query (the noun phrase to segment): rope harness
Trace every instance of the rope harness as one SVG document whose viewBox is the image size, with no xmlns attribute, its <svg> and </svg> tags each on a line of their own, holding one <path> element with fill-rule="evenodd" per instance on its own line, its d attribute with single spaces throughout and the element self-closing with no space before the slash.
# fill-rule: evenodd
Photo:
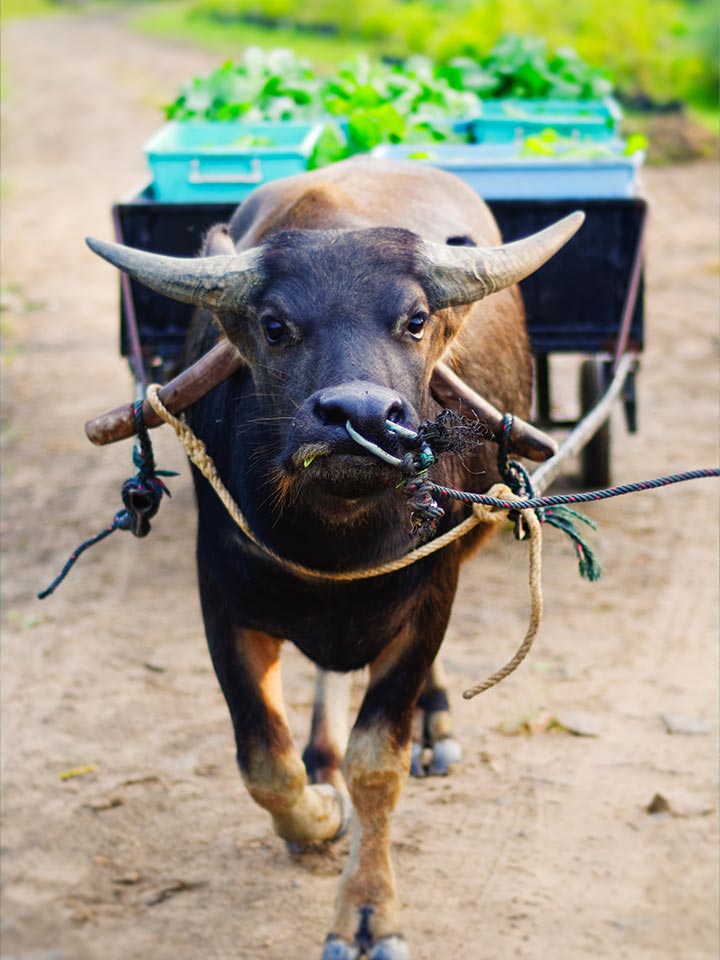
<svg viewBox="0 0 720 960">
<path fill-rule="evenodd" d="M 439 537 L 418 547 L 401 557 L 367 568 L 344 571 L 326 571 L 314 569 L 280 556 L 257 537 L 251 529 L 244 515 L 219 476 L 213 460 L 209 454 L 203 441 L 197 437 L 185 422 L 168 411 L 158 397 L 159 385 L 153 384 L 148 388 L 147 397 L 153 409 L 163 421 L 173 427 L 189 458 L 213 488 L 233 520 L 253 544 L 287 571 L 307 578 L 346 582 L 367 579 L 398 571 L 442 549 L 470 531 L 481 522 L 498 522 L 506 518 L 508 508 L 473 504 L 473 515 Z M 503 484 L 497 484 L 491 489 L 495 497 L 513 500 L 514 496 L 511 489 Z"/>
<path fill-rule="evenodd" d="M 486 494 L 470 493 L 436 484 L 427 477 L 427 470 L 443 453 L 459 453 L 487 438 L 483 427 L 445 409 L 433 422 L 425 421 L 416 432 L 387 420 L 386 427 L 415 449 L 399 459 L 357 432 L 349 421 L 345 428 L 353 440 L 378 458 L 401 470 L 413 530 L 423 543 L 403 556 L 372 567 L 345 571 L 320 571 L 280 556 L 254 534 L 243 513 L 221 479 L 203 441 L 196 436 L 184 420 L 172 415 L 159 398 L 160 384 L 150 384 L 146 396 L 154 412 L 174 429 L 190 460 L 215 491 L 231 518 L 256 548 L 288 572 L 310 579 L 345 582 L 367 579 L 399 571 L 455 542 L 481 523 L 498 523 L 508 518 L 514 521 L 516 539 L 529 541 L 529 562 L 530 620 L 524 639 L 513 656 L 504 666 L 483 681 L 465 690 L 462 696 L 467 700 L 491 688 L 512 673 L 527 656 L 539 631 L 543 602 L 541 580 L 542 522 L 550 523 L 570 536 L 578 556 L 580 574 L 590 580 L 598 580 L 601 570 L 594 556 L 576 528 L 576 520 L 595 528 L 591 521 L 566 505 L 601 500 L 694 479 L 720 476 L 719 469 L 700 469 L 587 493 L 535 497 L 531 479 L 520 463 L 509 459 L 508 451 L 513 415 L 505 414 L 498 449 L 497 468 L 504 482 L 493 485 Z M 138 440 L 133 451 L 133 462 L 139 471 L 122 485 L 123 506 L 108 527 L 82 543 L 71 555 L 58 576 L 37 598 L 42 599 L 54 592 L 82 553 L 117 529 L 132 531 L 135 536 L 144 537 L 150 530 L 150 519 L 157 513 L 163 494 L 171 495 L 160 477 L 178 475 L 174 472 L 156 469 L 151 442 L 142 420 L 142 400 L 134 404 Z M 473 514 L 441 535 L 434 538 L 438 520 L 446 513 L 438 501 L 443 498 L 471 505 Z"/>
</svg>

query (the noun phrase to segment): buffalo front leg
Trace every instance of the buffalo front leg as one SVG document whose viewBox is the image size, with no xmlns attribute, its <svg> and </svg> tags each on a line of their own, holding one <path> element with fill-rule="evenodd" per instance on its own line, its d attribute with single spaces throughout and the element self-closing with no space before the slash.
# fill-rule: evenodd
<svg viewBox="0 0 720 960">
<path fill-rule="evenodd" d="M 412 723 L 416 704 L 445 631 L 454 592 L 456 571 L 451 569 L 435 580 L 434 587 L 420 602 L 412 619 L 370 667 L 369 685 L 349 741 L 342 768 L 353 805 L 353 835 L 350 856 L 339 888 L 333 932 L 327 938 L 322 960 L 353 960 L 363 955 L 370 960 L 409 960 L 409 951 L 398 929 L 396 890 L 390 852 L 391 818 L 410 770 Z"/>
<path fill-rule="evenodd" d="M 205 617 L 213 662 L 231 714 L 236 738 L 238 763 L 244 782 L 253 799 L 271 814 L 275 831 L 286 840 L 298 844 L 332 839 L 343 832 L 348 805 L 338 790 L 330 784 L 309 785 L 303 762 L 294 744 L 287 720 L 282 694 L 280 667 L 280 641 L 261 632 L 237 628 L 220 636 Z"/>
<path fill-rule="evenodd" d="M 390 833 L 391 819 L 410 767 L 409 731 L 404 743 L 397 743 L 389 729 L 364 729 L 356 727 L 351 735 L 343 767 L 354 810 L 352 842 L 348 865 L 341 881 L 333 933 L 327 938 L 322 960 L 355 960 L 362 955 L 375 960 L 407 960 L 409 953 L 396 924 L 397 903 L 394 877 L 390 854 Z"/>
</svg>

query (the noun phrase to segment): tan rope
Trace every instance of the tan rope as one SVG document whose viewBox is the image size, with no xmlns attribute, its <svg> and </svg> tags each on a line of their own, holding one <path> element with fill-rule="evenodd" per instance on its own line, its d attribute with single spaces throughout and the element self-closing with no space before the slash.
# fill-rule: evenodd
<svg viewBox="0 0 720 960">
<path fill-rule="evenodd" d="M 443 548 L 463 536 L 480 523 L 496 523 L 505 519 L 508 513 L 506 509 L 473 503 L 473 514 L 444 534 L 398 558 L 373 567 L 346 571 L 320 571 L 280 556 L 255 536 L 242 512 L 222 481 L 203 441 L 199 439 L 185 422 L 172 414 L 158 397 L 159 384 L 151 384 L 147 389 L 147 399 L 156 414 L 173 428 L 191 461 L 210 484 L 234 521 L 251 542 L 285 569 L 306 578 L 348 582 L 370 578 L 398 571 Z M 530 566 L 531 618 L 527 633 L 515 656 L 500 670 L 481 683 L 466 690 L 462 695 L 468 700 L 499 682 L 516 669 L 528 653 L 538 631 L 542 612 L 541 567 L 541 529 L 539 521 L 533 510 L 524 510 L 522 514 L 530 534 Z M 497 483 L 488 491 L 488 495 L 503 500 L 519 499 L 505 484 Z"/>
<path fill-rule="evenodd" d="M 464 699 L 470 699 L 496 685 L 516 669 L 528 654 L 538 633 L 542 617 L 543 601 L 541 578 L 542 539 L 541 524 L 533 510 L 523 510 L 522 515 L 529 531 L 530 544 L 529 571 L 529 583 L 531 602 L 530 620 L 525 637 L 514 656 L 501 668 L 485 680 L 463 691 Z"/>
</svg>

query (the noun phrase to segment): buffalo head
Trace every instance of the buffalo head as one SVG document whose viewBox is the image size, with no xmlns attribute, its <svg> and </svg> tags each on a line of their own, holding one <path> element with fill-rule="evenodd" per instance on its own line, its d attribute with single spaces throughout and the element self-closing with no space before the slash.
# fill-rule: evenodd
<svg viewBox="0 0 720 960">
<path fill-rule="evenodd" d="M 322 494 L 322 501 L 360 501 L 397 483 L 397 475 L 378 460 L 369 458 L 350 438 L 344 426 L 349 420 L 358 432 L 395 454 L 401 441 L 386 427 L 389 420 L 413 428 L 425 414 L 431 371 L 458 332 L 473 303 L 519 281 L 546 262 L 579 229 L 583 215 L 577 213 L 528 238 L 496 248 L 459 247 L 425 241 L 416 234 L 400 228 L 376 227 L 354 230 L 289 230 L 269 236 L 258 248 L 237 252 L 227 232 L 216 231 L 207 256 L 190 259 L 169 258 L 91 239 L 87 242 L 96 253 L 148 286 L 168 296 L 207 309 L 242 356 L 252 377 L 257 407 L 273 461 L 270 472 L 282 496 L 303 491 Z"/>
</svg>

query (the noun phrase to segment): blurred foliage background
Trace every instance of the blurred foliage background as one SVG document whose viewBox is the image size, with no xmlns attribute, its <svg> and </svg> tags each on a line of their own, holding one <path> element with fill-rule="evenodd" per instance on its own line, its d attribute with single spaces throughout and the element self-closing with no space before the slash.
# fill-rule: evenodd
<svg viewBox="0 0 720 960">
<path fill-rule="evenodd" d="M 158 36 L 180 39 L 218 52 L 218 61 L 238 58 L 246 46 L 289 47 L 321 69 L 333 67 L 359 53 L 398 59 L 421 53 L 444 62 L 456 56 L 485 57 L 503 35 L 540 38 L 549 52 L 571 46 L 587 63 L 606 72 L 626 109 L 658 115 L 685 111 L 716 135 L 718 130 L 719 51 L 718 8 L 717 0 L 624 0 L 618 4 L 600 0 L 357 0 L 127 0 L 2 0 L 2 19 L 76 8 L 113 7 L 130 8 L 129 22 L 136 29 Z"/>
<path fill-rule="evenodd" d="M 711 0 L 625 0 L 621 3 L 609 3 L 605 0 L 385 0 L 364 0 L 356 3 L 333 0 L 194 0 L 186 3 L 156 4 L 156 9 L 139 17 L 139 25 L 153 31 L 182 33 L 215 46 L 238 46 L 263 39 L 266 43 L 287 42 L 319 63 L 331 63 L 357 50 L 399 58 L 418 52 L 443 60 L 460 55 L 483 57 L 504 33 L 541 36 L 551 48 L 572 46 L 584 60 L 609 72 L 622 98 L 641 107 L 682 101 L 707 111 L 716 107 L 718 94 L 718 6 Z"/>
</svg>

